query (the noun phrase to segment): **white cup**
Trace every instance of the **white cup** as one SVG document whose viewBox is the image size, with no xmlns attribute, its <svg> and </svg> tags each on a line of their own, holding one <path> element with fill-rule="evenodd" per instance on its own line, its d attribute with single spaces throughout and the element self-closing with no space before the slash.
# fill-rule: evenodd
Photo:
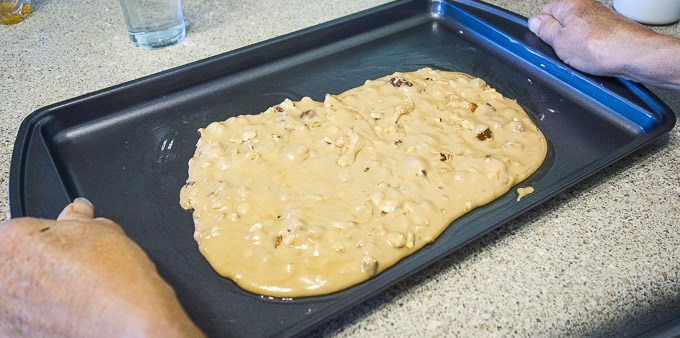
<svg viewBox="0 0 680 338">
<path fill-rule="evenodd" d="M 616 11 L 628 18 L 641 23 L 657 25 L 672 23 L 680 19 L 680 0 L 613 0 L 613 6 Z"/>
</svg>

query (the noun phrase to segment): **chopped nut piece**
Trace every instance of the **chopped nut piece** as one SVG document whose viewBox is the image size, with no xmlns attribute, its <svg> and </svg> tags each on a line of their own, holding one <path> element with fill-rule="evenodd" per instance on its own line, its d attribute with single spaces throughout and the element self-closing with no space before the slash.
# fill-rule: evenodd
<svg viewBox="0 0 680 338">
<path fill-rule="evenodd" d="M 300 114 L 299 118 L 302 119 L 307 119 L 315 116 L 315 114 L 314 112 L 310 110 L 307 110 Z"/>
<path fill-rule="evenodd" d="M 325 231 L 323 227 L 317 227 L 313 227 L 312 228 L 308 230 L 307 235 L 309 240 L 313 242 L 318 242 L 321 238 Z"/>
<path fill-rule="evenodd" d="M 283 112 L 284 110 L 280 105 L 276 105 L 275 108 L 275 110 L 279 112 Z"/>
<path fill-rule="evenodd" d="M 283 239 L 283 236 L 281 235 L 277 235 L 274 240 L 274 248 L 278 248 L 281 243 Z"/>
<path fill-rule="evenodd" d="M 481 141 L 492 138 L 493 133 L 492 133 L 490 129 L 487 128 L 482 132 L 477 135 L 477 139 L 478 139 Z"/>
<path fill-rule="evenodd" d="M 406 236 L 407 237 L 406 246 L 407 248 L 411 249 L 414 247 L 415 241 L 415 236 L 412 232 L 408 232 Z"/>
<path fill-rule="evenodd" d="M 397 140 L 393 143 L 398 146 L 398 145 L 402 143 L 402 141 L 401 140 Z"/>
<path fill-rule="evenodd" d="M 367 255 L 362 258 L 361 263 L 361 271 L 370 276 L 374 276 L 377 272 L 378 268 L 378 262 L 372 257 Z"/>
<path fill-rule="evenodd" d="M 512 121 L 511 123 L 510 121 L 510 126 L 514 132 L 523 132 L 524 130 L 524 126 L 522 122 L 518 121 Z"/>
<path fill-rule="evenodd" d="M 375 122 L 380 121 L 383 116 L 384 116 L 384 112 L 371 112 L 369 115 L 370 118 L 374 119 Z"/>
<path fill-rule="evenodd" d="M 263 228 L 263 225 L 261 223 L 257 222 L 250 227 L 249 232 L 251 233 L 259 231 Z"/>
<path fill-rule="evenodd" d="M 406 245 L 407 241 L 407 236 L 402 233 L 398 232 L 391 232 L 386 234 L 385 239 L 390 246 L 396 248 L 402 248 Z"/>
<path fill-rule="evenodd" d="M 246 153 L 245 158 L 253 160 L 258 158 L 261 156 L 258 153 L 254 152 L 251 151 L 251 152 Z"/>
<path fill-rule="evenodd" d="M 405 85 L 410 87 L 414 85 L 412 83 L 407 81 L 404 79 L 391 78 L 390 81 L 390 82 L 394 87 L 398 88 L 405 84 Z"/>
<path fill-rule="evenodd" d="M 241 143 L 244 143 L 250 141 L 250 140 L 255 138 L 257 135 L 256 131 L 252 130 L 248 130 L 244 132 L 243 133 L 241 137 Z"/>
<path fill-rule="evenodd" d="M 478 106 L 476 103 L 470 102 L 469 104 L 469 108 L 471 112 L 475 112 Z"/>
</svg>

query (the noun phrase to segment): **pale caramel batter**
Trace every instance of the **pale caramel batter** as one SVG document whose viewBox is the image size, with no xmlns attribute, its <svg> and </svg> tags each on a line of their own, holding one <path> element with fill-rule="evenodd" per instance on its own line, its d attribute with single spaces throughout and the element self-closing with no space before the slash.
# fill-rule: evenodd
<svg viewBox="0 0 680 338">
<path fill-rule="evenodd" d="M 530 187 L 527 187 L 517 188 L 517 192 L 518 196 L 516 200 L 519 202 L 522 198 L 534 192 L 534 188 L 529 186 Z"/>
<path fill-rule="evenodd" d="M 233 280 L 247 291 L 270 296 L 295 297 L 325 294 L 346 288 L 372 277 L 433 240 L 454 220 L 475 207 L 488 203 L 537 170 L 545 158 L 547 146 L 544 137 L 520 106 L 513 100 L 505 98 L 480 79 L 462 73 L 438 71 L 426 68 L 410 73 L 397 73 L 377 79 L 338 95 L 326 95 L 324 102 L 316 102 L 307 97 L 298 102 L 288 100 L 257 115 L 244 115 L 213 123 L 202 130 L 194 157 L 189 162 L 189 177 L 180 194 L 182 208 L 194 209 L 195 237 L 202 253 L 218 273 Z"/>
</svg>

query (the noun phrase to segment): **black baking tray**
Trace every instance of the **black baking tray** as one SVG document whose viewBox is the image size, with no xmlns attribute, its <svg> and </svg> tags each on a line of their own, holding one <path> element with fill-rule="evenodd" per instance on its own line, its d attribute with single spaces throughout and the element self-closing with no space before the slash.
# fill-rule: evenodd
<svg viewBox="0 0 680 338">
<path fill-rule="evenodd" d="M 472 0 L 450 1 L 401 0 L 340 19 L 40 109 L 27 117 L 20 128 L 12 157 L 9 187 L 11 217 L 30 216 L 53 218 L 73 198 L 84 195 L 97 206 L 96 214 L 117 221 L 131 238 L 141 246 L 156 264 L 161 275 L 175 288 L 180 301 L 194 321 L 210 336 L 286 336 L 307 333 L 311 328 L 406 277 L 671 130 L 675 123 L 675 114 L 646 88 L 620 79 L 586 76 L 559 62 L 552 49 L 527 30 L 525 18 L 490 5 Z M 194 152 L 198 128 L 240 114 L 256 114 L 286 98 L 299 99 L 305 95 L 321 101 L 325 93 L 337 94 L 375 78 L 397 71 L 412 71 L 422 67 L 465 72 L 482 78 L 504 95 L 517 100 L 544 133 L 549 143 L 548 157 L 540 169 L 520 186 L 533 186 L 536 192 L 517 202 L 515 190 L 455 221 L 437 240 L 372 279 L 335 294 L 299 299 L 276 299 L 248 293 L 215 273 L 199 252 L 193 239 L 192 215 L 179 207 L 178 194 L 187 177 L 187 162 Z"/>
</svg>

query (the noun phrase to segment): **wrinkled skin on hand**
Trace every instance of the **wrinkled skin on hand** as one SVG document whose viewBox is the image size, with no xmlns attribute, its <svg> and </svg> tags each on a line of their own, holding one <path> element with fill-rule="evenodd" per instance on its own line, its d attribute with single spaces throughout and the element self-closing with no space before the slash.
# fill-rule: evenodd
<svg viewBox="0 0 680 338">
<path fill-rule="evenodd" d="M 172 288 L 157 274 L 155 266 L 138 246 L 124 234 L 123 230 L 111 220 L 93 217 L 94 211 L 90 203 L 85 200 L 78 199 L 63 210 L 56 221 L 31 218 L 20 218 L 0 223 L 0 336 L 159 336 L 168 337 L 201 336 L 200 332 L 189 319 L 179 304 Z"/>
<path fill-rule="evenodd" d="M 644 83 L 680 89 L 680 39 L 656 33 L 651 29 L 629 20 L 594 0 L 554 0 L 546 5 L 539 14 L 530 18 L 528 23 L 529 29 L 554 48 L 556 53 L 564 62 L 577 69 L 594 75 L 617 76 Z"/>
</svg>

